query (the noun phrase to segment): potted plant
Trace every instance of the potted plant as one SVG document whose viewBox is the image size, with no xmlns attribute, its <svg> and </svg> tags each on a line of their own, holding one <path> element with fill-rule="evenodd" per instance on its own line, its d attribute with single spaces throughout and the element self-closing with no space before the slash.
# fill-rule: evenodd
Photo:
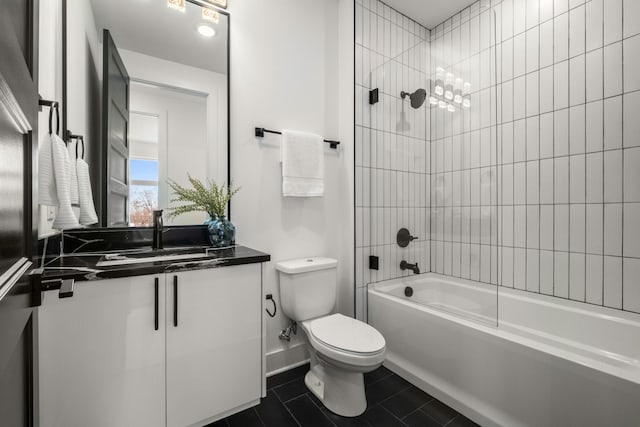
<svg viewBox="0 0 640 427">
<path fill-rule="evenodd" d="M 218 185 L 214 180 L 208 179 L 208 189 L 204 183 L 188 174 L 188 178 L 191 184 L 191 188 L 184 187 L 171 179 L 167 181 L 175 196 L 170 202 L 187 202 L 187 204 L 169 208 L 168 218 L 173 218 L 185 213 L 203 211 L 207 213 L 208 218 L 205 222 L 208 228 L 210 242 L 215 247 L 231 246 L 235 244 L 235 226 L 225 217 L 226 209 L 231 198 L 238 192 L 240 188 L 234 188 L 230 185 Z"/>
</svg>

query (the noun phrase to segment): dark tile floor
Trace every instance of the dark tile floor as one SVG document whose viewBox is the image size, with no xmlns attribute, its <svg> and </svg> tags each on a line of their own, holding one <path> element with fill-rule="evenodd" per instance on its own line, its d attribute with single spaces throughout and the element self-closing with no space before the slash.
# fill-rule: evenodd
<svg viewBox="0 0 640 427">
<path fill-rule="evenodd" d="M 276 427 L 301 426 L 305 427 L 326 426 L 332 427 L 373 426 L 389 427 L 398 426 L 415 426 L 428 427 L 435 426 L 459 427 L 478 426 L 476 424 L 446 405 L 415 387 L 405 380 L 383 367 L 365 375 L 365 383 L 368 407 L 364 414 L 355 418 L 344 418 L 329 412 L 304 384 L 304 376 L 309 369 L 308 364 L 272 377 L 267 380 L 267 395 L 258 406 L 246 410 L 212 424 L 206 427 L 238 426 L 243 427 L 263 426 Z"/>
</svg>

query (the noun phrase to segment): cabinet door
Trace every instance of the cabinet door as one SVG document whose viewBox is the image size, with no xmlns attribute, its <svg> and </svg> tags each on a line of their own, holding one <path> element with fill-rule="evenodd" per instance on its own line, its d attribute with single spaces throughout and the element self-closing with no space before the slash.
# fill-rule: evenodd
<svg viewBox="0 0 640 427">
<path fill-rule="evenodd" d="M 262 369 L 261 346 L 261 264 L 199 270 L 167 275 L 167 319 L 167 427 L 177 427 L 198 424 L 260 398 Z"/>
<path fill-rule="evenodd" d="M 50 427 L 84 427 L 165 426 L 165 380 L 164 275 L 146 276 L 89 282 L 77 282 L 73 298 L 59 299 L 56 292 L 45 292 L 45 301 L 39 310 L 40 386 L 40 425 Z M 158 327 L 156 331 L 156 300 L 158 309 Z"/>
</svg>

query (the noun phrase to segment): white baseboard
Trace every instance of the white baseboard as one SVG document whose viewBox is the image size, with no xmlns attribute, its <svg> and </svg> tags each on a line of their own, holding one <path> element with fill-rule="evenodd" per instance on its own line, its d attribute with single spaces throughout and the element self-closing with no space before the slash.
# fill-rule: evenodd
<svg viewBox="0 0 640 427">
<path fill-rule="evenodd" d="M 309 362 L 309 356 L 306 349 L 306 343 L 302 342 L 287 348 L 279 349 L 267 353 L 266 357 L 267 371 L 266 376 L 269 377 L 302 365 Z"/>
</svg>

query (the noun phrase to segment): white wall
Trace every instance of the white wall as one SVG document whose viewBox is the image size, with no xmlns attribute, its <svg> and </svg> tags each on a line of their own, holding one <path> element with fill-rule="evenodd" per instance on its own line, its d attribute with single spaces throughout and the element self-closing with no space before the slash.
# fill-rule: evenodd
<svg viewBox="0 0 640 427">
<path fill-rule="evenodd" d="M 350 315 L 353 311 L 353 51 L 353 2 L 349 0 L 286 0 L 275 2 L 249 1 L 230 2 L 231 22 L 231 167 L 233 184 L 243 187 L 232 202 L 232 220 L 237 228 L 237 242 L 270 253 L 273 261 L 267 265 L 263 279 L 266 293 L 273 293 L 279 306 L 277 275 L 273 265 L 279 260 L 316 255 L 335 257 L 339 260 L 339 310 Z M 279 161 L 280 136 L 269 135 L 261 142 L 253 136 L 255 126 L 277 129 L 293 129 L 310 131 L 342 142 L 338 151 L 326 150 L 326 196 L 318 199 L 283 199 L 281 191 L 281 169 Z M 267 371 L 272 371 L 300 361 L 304 356 L 299 350 L 283 351 L 302 343 L 301 332 L 289 344 L 279 341 L 278 334 L 289 322 L 280 311 L 274 319 L 267 318 Z"/>
</svg>

